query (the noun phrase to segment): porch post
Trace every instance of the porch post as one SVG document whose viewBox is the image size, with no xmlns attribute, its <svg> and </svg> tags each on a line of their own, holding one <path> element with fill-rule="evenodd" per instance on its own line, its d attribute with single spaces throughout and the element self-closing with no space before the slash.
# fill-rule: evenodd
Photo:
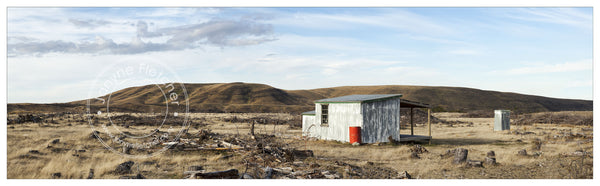
<svg viewBox="0 0 600 186">
<path fill-rule="evenodd" d="M 429 138 L 429 143 L 431 146 L 432 137 L 431 124 L 430 120 L 431 114 L 431 110 L 430 108 L 426 109 L 428 110 L 427 120 L 428 126 L 429 135 L 430 139 Z"/>
<path fill-rule="evenodd" d="M 413 107 L 411 107 L 410 112 L 410 116 L 411 114 L 410 119 L 411 135 L 414 135 L 413 119 L 414 115 L 413 114 Z"/>
</svg>

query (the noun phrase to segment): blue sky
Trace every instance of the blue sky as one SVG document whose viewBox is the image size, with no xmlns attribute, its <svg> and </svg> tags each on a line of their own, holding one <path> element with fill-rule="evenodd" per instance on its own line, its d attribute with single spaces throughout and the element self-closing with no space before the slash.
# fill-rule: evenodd
<svg viewBox="0 0 600 186">
<path fill-rule="evenodd" d="M 352 85 L 401 85 L 456 86 L 573 99 L 592 99 L 593 51 L 592 8 L 8 8 L 8 67 L 8 103 L 50 103 L 86 99 L 92 82 L 99 77 L 99 69 L 104 69 L 124 58 L 150 58 L 167 65 L 183 82 L 190 83 L 247 82 L 268 84 L 281 89 L 306 89 Z"/>
</svg>

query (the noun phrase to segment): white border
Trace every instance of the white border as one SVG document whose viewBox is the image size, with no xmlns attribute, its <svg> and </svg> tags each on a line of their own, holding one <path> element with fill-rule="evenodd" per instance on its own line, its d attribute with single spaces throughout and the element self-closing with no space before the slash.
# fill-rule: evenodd
<svg viewBox="0 0 600 186">
<path fill-rule="evenodd" d="M 201 2 L 185 0 L 150 0 L 140 1 L 120 0 L 98 1 L 67 0 L 59 1 L 27 0 L 11 0 L 8 2 L 2 1 L 3 6 L 1 11 L 3 35 L 0 39 L 2 43 L 0 51 L 2 55 L 6 57 L 6 8 L 10 6 L 44 6 L 55 7 L 66 6 L 71 7 L 104 6 L 130 6 L 177 7 L 190 6 L 213 7 L 386 7 L 390 6 L 401 7 L 522 7 L 596 7 L 598 0 L 505 0 L 501 1 L 495 0 L 490 1 L 476 0 L 406 0 L 393 2 L 384 0 L 372 0 L 368 1 L 362 0 L 295 0 L 291 1 L 271 0 L 242 1 L 237 0 L 205 1 Z M 4 124 L 0 130 L 2 148 L 0 153 L 3 157 L 1 161 L 0 176 L 4 185 L 38 184 L 83 185 L 130 184 L 142 184 L 159 185 L 176 183 L 183 184 L 213 184 L 217 185 L 228 184 L 258 185 L 273 184 L 299 185 L 316 184 L 364 185 L 381 184 L 410 184 L 441 185 L 486 185 L 543 184 L 579 185 L 584 184 L 589 185 L 593 183 L 598 186 L 598 180 L 477 180 L 333 180 L 214 180 L 138 180 L 134 181 L 128 180 L 6 180 L 7 172 L 6 120 L 2 119 Z M 1 80 L 2 84 L 1 98 L 3 102 L 0 114 L 2 118 L 6 118 L 7 89 L 6 58 L 3 66 Z M 599 18 L 596 12 L 594 16 L 594 35 L 596 36 Z M 600 54 L 600 49 L 593 47 L 594 54 Z M 600 86 L 594 86 L 594 93 L 600 91 Z M 594 170 L 597 170 L 598 163 L 594 160 Z M 594 46 L 598 43 L 598 37 L 594 37 Z M 598 104 L 594 102 L 594 110 L 599 109 Z M 594 64 L 594 71 L 598 70 L 598 66 Z M 594 76 L 594 85 L 596 81 L 598 77 Z M 595 118 L 599 118 L 595 112 Z M 597 143 L 597 139 L 593 140 Z"/>
</svg>

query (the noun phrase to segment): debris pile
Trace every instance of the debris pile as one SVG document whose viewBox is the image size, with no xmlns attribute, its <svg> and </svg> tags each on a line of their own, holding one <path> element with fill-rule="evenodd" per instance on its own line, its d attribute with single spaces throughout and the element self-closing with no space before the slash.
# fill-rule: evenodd
<svg viewBox="0 0 600 186">
<path fill-rule="evenodd" d="M 236 123 L 246 123 L 265 124 L 284 125 L 288 125 L 291 127 L 301 127 L 302 123 L 302 119 L 300 116 L 296 116 L 287 118 L 283 118 L 283 119 L 275 117 L 259 116 L 252 117 L 250 118 L 246 118 L 234 116 L 230 117 L 226 117 L 221 120 L 225 122 Z"/>
<path fill-rule="evenodd" d="M 423 153 L 427 153 L 428 152 L 425 148 L 418 144 L 417 144 L 410 148 L 411 155 L 409 156 L 414 159 L 420 159 L 420 157 L 419 155 Z"/>
<path fill-rule="evenodd" d="M 210 130 L 201 130 L 200 132 L 190 135 L 193 138 L 181 138 L 177 144 L 169 144 L 175 146 L 181 146 L 183 147 L 174 149 L 186 151 L 195 150 L 225 150 L 233 154 L 225 155 L 230 156 L 241 157 L 240 163 L 244 165 L 245 169 L 233 169 L 211 172 L 207 172 L 202 165 L 189 166 L 187 170 L 183 172 L 184 178 L 197 179 L 331 179 L 354 178 L 367 178 L 390 179 L 403 177 L 397 171 L 389 168 L 377 166 L 369 162 L 364 166 L 358 166 L 339 161 L 325 160 L 314 157 L 314 152 L 310 150 L 301 150 L 289 147 L 289 144 L 283 143 L 274 135 L 256 134 L 246 138 L 232 135 L 212 133 Z M 420 146 L 415 148 L 422 153 L 427 152 L 427 150 Z M 318 162 L 327 161 L 326 166 L 322 166 Z"/>
<path fill-rule="evenodd" d="M 16 117 L 18 118 L 13 119 L 7 118 L 7 124 L 20 124 L 30 122 L 35 123 L 39 123 L 43 122 L 44 118 L 43 119 L 44 114 L 35 114 L 37 115 L 31 114 L 24 114 L 22 115 L 20 114 Z"/>
</svg>

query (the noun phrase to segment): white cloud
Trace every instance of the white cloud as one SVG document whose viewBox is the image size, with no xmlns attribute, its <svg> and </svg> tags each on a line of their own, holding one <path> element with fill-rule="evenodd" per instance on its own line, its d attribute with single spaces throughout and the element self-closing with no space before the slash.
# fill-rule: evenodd
<svg viewBox="0 0 600 186">
<path fill-rule="evenodd" d="M 573 62 L 568 62 L 557 64 L 546 64 L 535 66 L 516 68 L 506 71 L 510 74 L 532 74 L 549 73 L 566 72 L 570 72 L 588 70 L 592 70 L 592 59 L 587 59 Z"/>
<path fill-rule="evenodd" d="M 529 21 L 544 22 L 549 23 L 571 25 L 586 28 L 591 28 L 592 24 L 592 15 L 583 12 L 577 9 L 569 8 L 526 8 L 528 9 L 522 8 L 524 9 L 518 9 L 515 11 L 511 11 L 508 13 L 504 14 L 504 16 L 515 19 Z"/>
<path fill-rule="evenodd" d="M 71 12 L 67 9 L 54 9 L 37 12 L 33 9 L 9 9 L 9 17 L 8 34 L 9 42 L 7 47 L 9 57 L 25 55 L 37 56 L 49 53 L 97 53 L 130 54 L 158 51 L 180 50 L 210 45 L 222 47 L 255 45 L 275 40 L 272 26 L 259 21 L 262 17 L 241 16 L 240 18 L 217 18 L 194 23 L 186 22 L 181 23 L 175 22 L 164 25 L 158 25 L 153 22 L 161 22 L 162 16 L 175 20 L 201 11 L 185 9 L 167 9 L 159 15 L 154 15 L 149 23 L 140 19 L 130 18 L 126 20 L 118 19 L 112 20 L 110 14 L 100 19 L 91 19 L 84 17 L 75 17 L 80 13 Z M 33 28 L 43 28 L 50 24 L 58 29 L 30 29 Z M 46 16 L 53 18 L 40 17 L 46 14 L 52 14 Z M 214 10 L 208 10 L 209 14 L 213 14 Z M 27 40 L 21 38 L 32 38 Z"/>
<path fill-rule="evenodd" d="M 456 40 L 449 39 L 443 38 L 430 37 L 421 35 L 400 35 L 400 37 L 407 37 L 414 40 L 424 41 L 431 42 L 439 43 L 444 44 L 453 44 L 468 45 L 472 45 L 469 43 L 464 41 Z"/>
<path fill-rule="evenodd" d="M 8 37 L 9 54 L 8 63 L 8 84 L 9 102 L 60 102 L 86 98 L 86 92 L 74 92 L 84 90 L 97 73 L 94 69 L 102 69 L 106 63 L 125 57 L 148 57 L 166 63 L 174 69 L 184 82 L 195 83 L 234 82 L 240 81 L 269 84 L 278 88 L 299 89 L 352 85 L 410 84 L 417 85 L 473 87 L 561 97 L 585 95 L 592 73 L 556 73 L 563 72 L 591 72 L 591 59 L 564 63 L 520 64 L 515 61 L 550 61 L 557 56 L 567 56 L 573 59 L 587 59 L 591 55 L 586 44 L 576 43 L 590 36 L 576 32 L 560 32 L 566 27 L 587 19 L 572 13 L 575 23 L 560 21 L 555 25 L 542 24 L 496 16 L 474 11 L 440 17 L 444 10 L 431 14 L 413 9 L 375 9 L 371 12 L 298 10 L 296 14 L 271 8 L 177 9 L 144 8 L 133 12 L 129 8 L 102 10 L 102 15 L 69 9 L 42 9 L 38 12 L 9 10 Z M 520 40 L 505 32 L 513 32 L 525 36 L 535 35 L 540 40 L 551 42 L 553 38 L 568 38 L 571 42 L 558 49 L 528 40 L 524 37 Z M 556 93 L 569 85 L 581 90 L 578 94 Z M 547 21 L 557 14 L 535 15 L 536 21 Z M 470 14 L 482 16 L 475 19 L 461 17 Z M 537 48 L 533 53 L 519 48 Z M 548 28 L 558 28 L 551 32 L 539 32 Z M 489 69 L 503 69 L 494 73 L 489 73 Z M 519 11 L 515 16 L 529 15 Z M 550 55 L 540 55 L 542 49 Z M 548 75 L 538 73 L 555 73 Z"/>
<path fill-rule="evenodd" d="M 89 19 L 91 20 L 74 19 L 72 18 L 67 20 L 77 27 L 93 29 L 95 28 L 109 24 L 111 24 L 111 22 L 104 20 L 97 20 Z"/>
<path fill-rule="evenodd" d="M 327 14 L 323 13 L 296 13 L 290 16 L 289 13 L 280 12 L 279 16 L 268 22 L 283 26 L 287 26 L 325 30 L 329 29 L 342 30 L 354 29 L 362 27 L 361 25 L 372 26 L 393 29 L 400 31 L 406 31 L 416 33 L 425 34 L 442 35 L 455 32 L 453 29 L 424 16 L 400 9 L 396 9 L 387 11 L 383 10 L 373 11 L 368 14 L 334 13 Z"/>
<path fill-rule="evenodd" d="M 480 53 L 480 52 L 476 50 L 466 49 L 456 49 L 458 50 L 454 50 L 448 51 L 449 54 L 460 55 L 479 55 Z"/>
</svg>

